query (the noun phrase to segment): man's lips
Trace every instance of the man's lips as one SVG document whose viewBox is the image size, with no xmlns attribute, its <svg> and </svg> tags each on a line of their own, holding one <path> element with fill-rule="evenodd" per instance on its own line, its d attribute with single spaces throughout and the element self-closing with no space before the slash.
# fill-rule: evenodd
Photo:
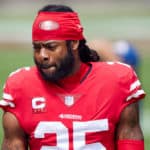
<svg viewBox="0 0 150 150">
<path fill-rule="evenodd" d="M 44 64 L 40 65 L 40 68 L 43 69 L 47 69 L 55 67 L 56 69 L 56 65 L 42 65 Z"/>
<path fill-rule="evenodd" d="M 43 65 L 39 68 L 41 68 L 41 71 L 42 69 L 44 73 L 46 70 L 46 73 L 49 69 L 50 72 L 54 72 L 56 69 L 56 65 Z"/>
</svg>

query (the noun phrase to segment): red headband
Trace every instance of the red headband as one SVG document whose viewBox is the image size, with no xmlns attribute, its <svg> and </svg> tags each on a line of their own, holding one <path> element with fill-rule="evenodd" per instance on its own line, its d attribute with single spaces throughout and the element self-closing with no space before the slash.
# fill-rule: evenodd
<svg viewBox="0 0 150 150">
<path fill-rule="evenodd" d="M 32 31 L 32 40 L 35 41 L 54 40 L 79 40 L 84 39 L 83 34 L 83 29 L 80 23 L 77 13 L 73 12 L 40 12 L 36 18 L 33 24 Z"/>
</svg>

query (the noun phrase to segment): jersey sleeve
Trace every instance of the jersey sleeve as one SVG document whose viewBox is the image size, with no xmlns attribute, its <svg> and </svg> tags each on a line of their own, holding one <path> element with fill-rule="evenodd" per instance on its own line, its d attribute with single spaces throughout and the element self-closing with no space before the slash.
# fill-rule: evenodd
<svg viewBox="0 0 150 150">
<path fill-rule="evenodd" d="M 15 96 L 13 88 L 11 86 L 11 81 L 12 83 L 11 78 L 8 78 L 4 86 L 3 92 L 2 99 L 0 102 L 0 107 L 2 107 L 4 111 L 11 111 L 12 109 L 12 112 L 15 108 L 16 107 Z"/>
<path fill-rule="evenodd" d="M 119 115 L 125 107 L 128 106 L 128 105 L 143 99 L 144 98 L 146 94 L 144 90 L 143 91 L 141 83 L 137 75 L 133 69 L 129 66 L 125 64 L 121 64 L 124 65 L 126 65 L 124 71 L 126 73 L 122 73 L 123 75 L 120 79 L 120 83 L 123 83 L 120 86 L 121 90 L 122 88 L 125 94 L 126 95 L 124 101 L 123 99 L 122 104 L 119 111 L 120 111 Z M 123 70 L 120 71 L 123 72 Z"/>
<path fill-rule="evenodd" d="M 125 101 L 130 103 L 130 101 L 133 102 L 131 101 L 138 100 L 145 97 L 145 93 L 143 89 L 142 88 L 141 83 L 138 78 L 134 70 L 130 67 L 129 74 L 129 79 L 128 84 L 129 82 L 128 95 L 126 99 L 127 100 Z"/>
<path fill-rule="evenodd" d="M 24 77 L 24 73 L 29 70 L 29 67 L 23 67 L 25 68 L 21 68 L 11 73 L 8 77 L 5 83 L 3 90 L 2 100 L 0 100 L 0 107 L 5 111 L 14 112 L 12 113 L 18 112 L 15 110 L 19 108 L 16 108 L 21 105 L 21 97 L 23 97 L 22 91 L 21 89 L 23 88 L 25 80 Z"/>
</svg>

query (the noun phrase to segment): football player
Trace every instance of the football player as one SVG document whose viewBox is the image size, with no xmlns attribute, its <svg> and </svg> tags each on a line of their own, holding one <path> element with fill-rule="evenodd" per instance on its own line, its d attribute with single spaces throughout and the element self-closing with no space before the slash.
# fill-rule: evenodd
<svg viewBox="0 0 150 150">
<path fill-rule="evenodd" d="M 4 135 L 3 139 L 2 150 L 27 150 L 29 146 L 29 150 L 144 150 L 144 137 L 139 122 L 138 105 L 138 101 L 146 95 L 141 86 L 141 84 L 136 74 L 130 66 L 122 63 L 112 62 L 99 62 L 99 57 L 94 50 L 90 50 L 86 43 L 83 33 L 83 28 L 81 24 L 77 13 L 73 11 L 70 7 L 61 5 L 48 5 L 41 9 L 38 13 L 34 21 L 32 29 L 33 56 L 36 65 L 32 67 L 28 67 L 22 68 L 10 74 L 5 84 L 3 98 L 0 104 L 4 111 L 3 116 L 3 121 Z"/>
</svg>

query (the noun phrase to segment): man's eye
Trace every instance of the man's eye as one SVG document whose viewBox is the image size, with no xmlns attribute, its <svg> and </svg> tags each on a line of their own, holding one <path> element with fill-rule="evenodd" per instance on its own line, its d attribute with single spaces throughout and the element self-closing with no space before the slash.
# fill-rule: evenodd
<svg viewBox="0 0 150 150">
<path fill-rule="evenodd" d="M 41 45 L 40 44 L 38 45 L 33 45 L 33 49 L 37 50 L 41 49 Z"/>
<path fill-rule="evenodd" d="M 55 50 L 56 46 L 54 45 L 49 44 L 45 44 L 44 47 L 50 50 Z"/>
</svg>

